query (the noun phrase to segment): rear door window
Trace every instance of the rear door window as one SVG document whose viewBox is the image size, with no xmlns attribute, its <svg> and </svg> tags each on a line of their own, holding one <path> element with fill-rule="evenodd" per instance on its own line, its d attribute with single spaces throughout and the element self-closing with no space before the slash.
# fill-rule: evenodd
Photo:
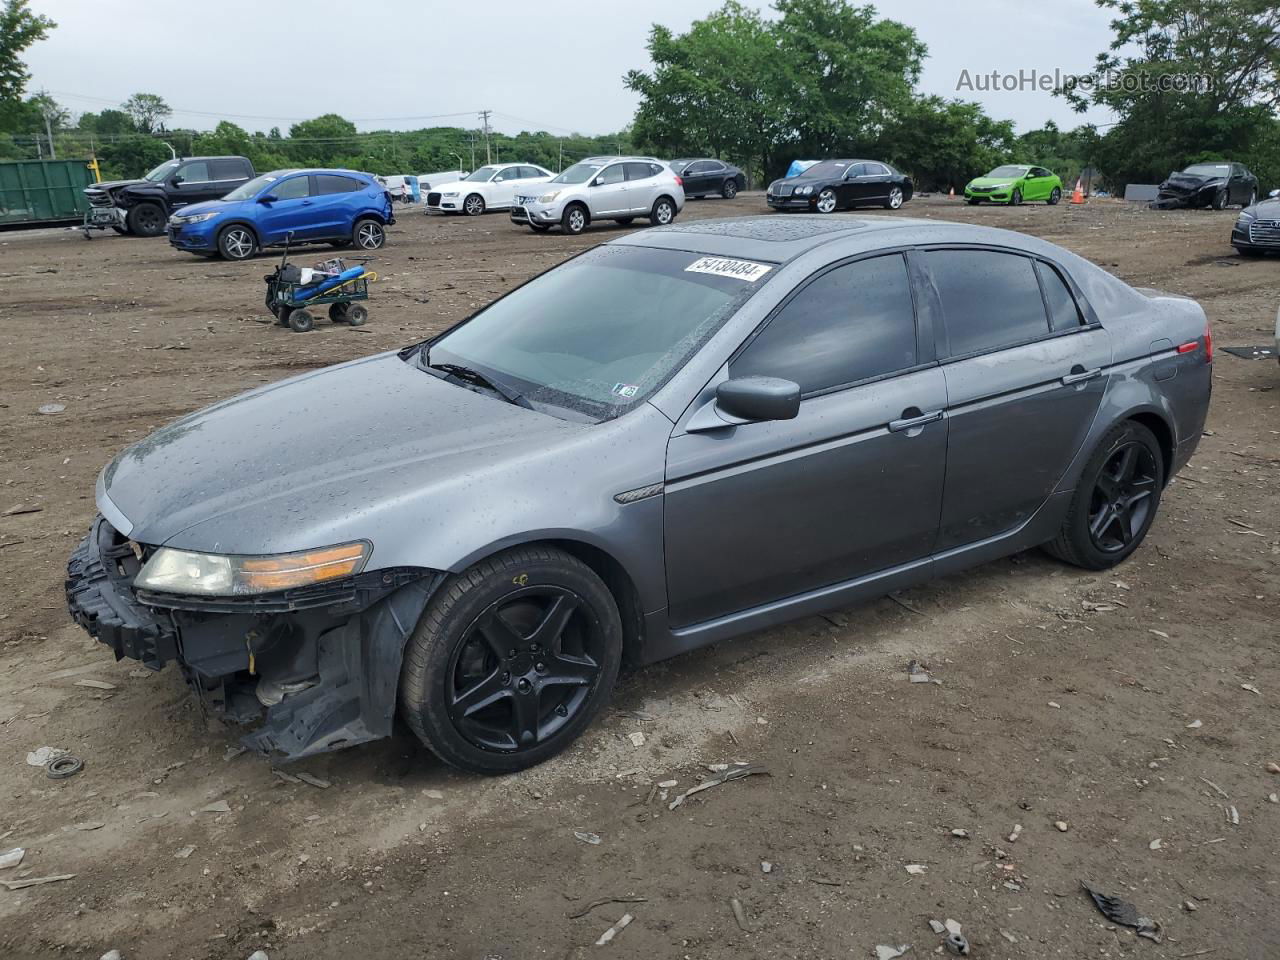
<svg viewBox="0 0 1280 960">
<path fill-rule="evenodd" d="M 362 185 L 357 181 L 348 177 L 330 174 L 318 174 L 316 178 L 317 193 L 321 195 L 346 193 L 358 191 Z"/>
<path fill-rule="evenodd" d="M 755 339 L 730 364 L 730 377 L 771 376 L 798 382 L 803 396 L 911 368 L 917 363 L 915 314 L 906 262 L 901 255 L 895 254 L 859 261 L 834 268 L 808 283 L 788 301 Z"/>
<path fill-rule="evenodd" d="M 219 181 L 248 179 L 249 174 L 245 167 L 244 162 L 236 159 L 221 159 L 209 161 L 211 179 Z"/>
<path fill-rule="evenodd" d="M 994 350 L 1047 335 L 1050 328 L 1033 261 L 1025 256 L 985 250 L 934 250 L 927 253 L 927 261 L 941 300 L 951 356 L 960 356 Z"/>
<path fill-rule="evenodd" d="M 647 179 L 653 175 L 650 164 L 643 162 L 628 162 L 625 164 L 627 180 L 632 181 Z"/>
<path fill-rule="evenodd" d="M 1083 316 L 1066 282 L 1055 268 L 1044 262 L 1037 262 L 1036 267 L 1039 274 L 1049 315 L 1050 330 L 1059 332 L 1080 327 L 1084 322 Z"/>
</svg>

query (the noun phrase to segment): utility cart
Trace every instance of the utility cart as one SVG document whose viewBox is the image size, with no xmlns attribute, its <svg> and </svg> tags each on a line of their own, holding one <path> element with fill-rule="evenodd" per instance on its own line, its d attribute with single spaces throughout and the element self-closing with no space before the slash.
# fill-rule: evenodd
<svg viewBox="0 0 1280 960">
<path fill-rule="evenodd" d="M 300 268 L 288 262 L 288 246 L 287 242 L 281 262 L 272 273 L 265 276 L 267 309 L 276 317 L 279 323 L 297 332 L 307 332 L 314 328 L 316 308 L 327 305 L 331 322 L 359 326 L 367 322 L 368 312 L 360 301 L 367 301 L 369 284 L 378 276 L 366 266 L 372 257 L 348 258 L 357 264 L 349 267 L 345 259 L 338 258 L 323 262 L 312 268 Z"/>
</svg>

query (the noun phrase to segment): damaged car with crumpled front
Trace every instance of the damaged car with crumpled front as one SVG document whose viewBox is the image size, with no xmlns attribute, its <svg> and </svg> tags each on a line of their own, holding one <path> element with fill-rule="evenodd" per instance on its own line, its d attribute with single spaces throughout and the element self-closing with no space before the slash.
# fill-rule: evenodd
<svg viewBox="0 0 1280 960">
<path fill-rule="evenodd" d="M 1221 210 L 1232 205 L 1251 206 L 1258 198 L 1258 179 L 1240 163 L 1219 162 L 1194 163 L 1181 171 L 1175 171 L 1159 185 L 1157 199 L 1149 205 L 1155 209 L 1194 208 L 1210 208 Z"/>
</svg>

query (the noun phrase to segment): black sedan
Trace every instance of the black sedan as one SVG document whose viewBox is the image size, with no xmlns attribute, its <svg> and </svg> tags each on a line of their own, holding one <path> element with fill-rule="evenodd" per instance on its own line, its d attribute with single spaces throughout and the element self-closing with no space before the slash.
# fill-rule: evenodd
<svg viewBox="0 0 1280 960">
<path fill-rule="evenodd" d="M 770 207 L 780 210 L 816 211 L 823 214 L 864 205 L 876 205 L 895 210 L 912 197 L 913 185 L 909 177 L 880 161 L 835 159 L 818 162 L 798 176 L 777 180 L 770 184 L 766 198 Z"/>
<path fill-rule="evenodd" d="M 1258 256 L 1268 251 L 1280 253 L 1280 190 L 1271 191 L 1269 199 L 1245 207 L 1241 212 L 1231 233 L 1231 243 L 1242 256 Z"/>
<path fill-rule="evenodd" d="M 1158 208 L 1195 207 L 1210 207 L 1220 210 L 1230 205 L 1252 206 L 1257 201 L 1259 184 L 1257 178 L 1242 164 L 1223 161 L 1192 164 L 1180 172 L 1174 172 L 1160 185 L 1157 200 L 1151 205 Z"/>
<path fill-rule="evenodd" d="M 687 198 L 715 196 L 731 199 L 746 187 L 746 176 L 740 168 L 713 158 L 683 158 L 672 161 L 670 165 L 674 173 L 682 179 L 684 192 Z"/>
</svg>

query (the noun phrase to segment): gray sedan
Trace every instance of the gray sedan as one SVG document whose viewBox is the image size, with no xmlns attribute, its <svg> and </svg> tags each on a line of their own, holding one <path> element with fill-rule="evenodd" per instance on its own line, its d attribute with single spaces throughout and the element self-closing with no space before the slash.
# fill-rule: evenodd
<svg viewBox="0 0 1280 960">
<path fill-rule="evenodd" d="M 1191 299 L 1133 288 L 1061 247 L 1008 231 L 901 218 L 804 217 L 704 221 L 624 236 L 551 269 L 433 340 L 268 385 L 176 421 L 118 455 L 97 482 L 98 519 L 69 562 L 67 593 L 72 616 L 104 644 L 155 669 L 176 661 L 198 697 L 238 719 L 260 721 L 246 743 L 290 759 L 389 735 L 396 713 L 445 762 L 480 773 L 512 772 L 548 758 L 577 738 L 607 702 L 622 661 L 648 663 L 753 630 L 850 604 L 1037 545 L 1081 568 L 1106 569 L 1132 554 L 1154 521 L 1164 485 L 1196 450 L 1210 397 L 1212 346 L 1203 310 Z"/>
</svg>

